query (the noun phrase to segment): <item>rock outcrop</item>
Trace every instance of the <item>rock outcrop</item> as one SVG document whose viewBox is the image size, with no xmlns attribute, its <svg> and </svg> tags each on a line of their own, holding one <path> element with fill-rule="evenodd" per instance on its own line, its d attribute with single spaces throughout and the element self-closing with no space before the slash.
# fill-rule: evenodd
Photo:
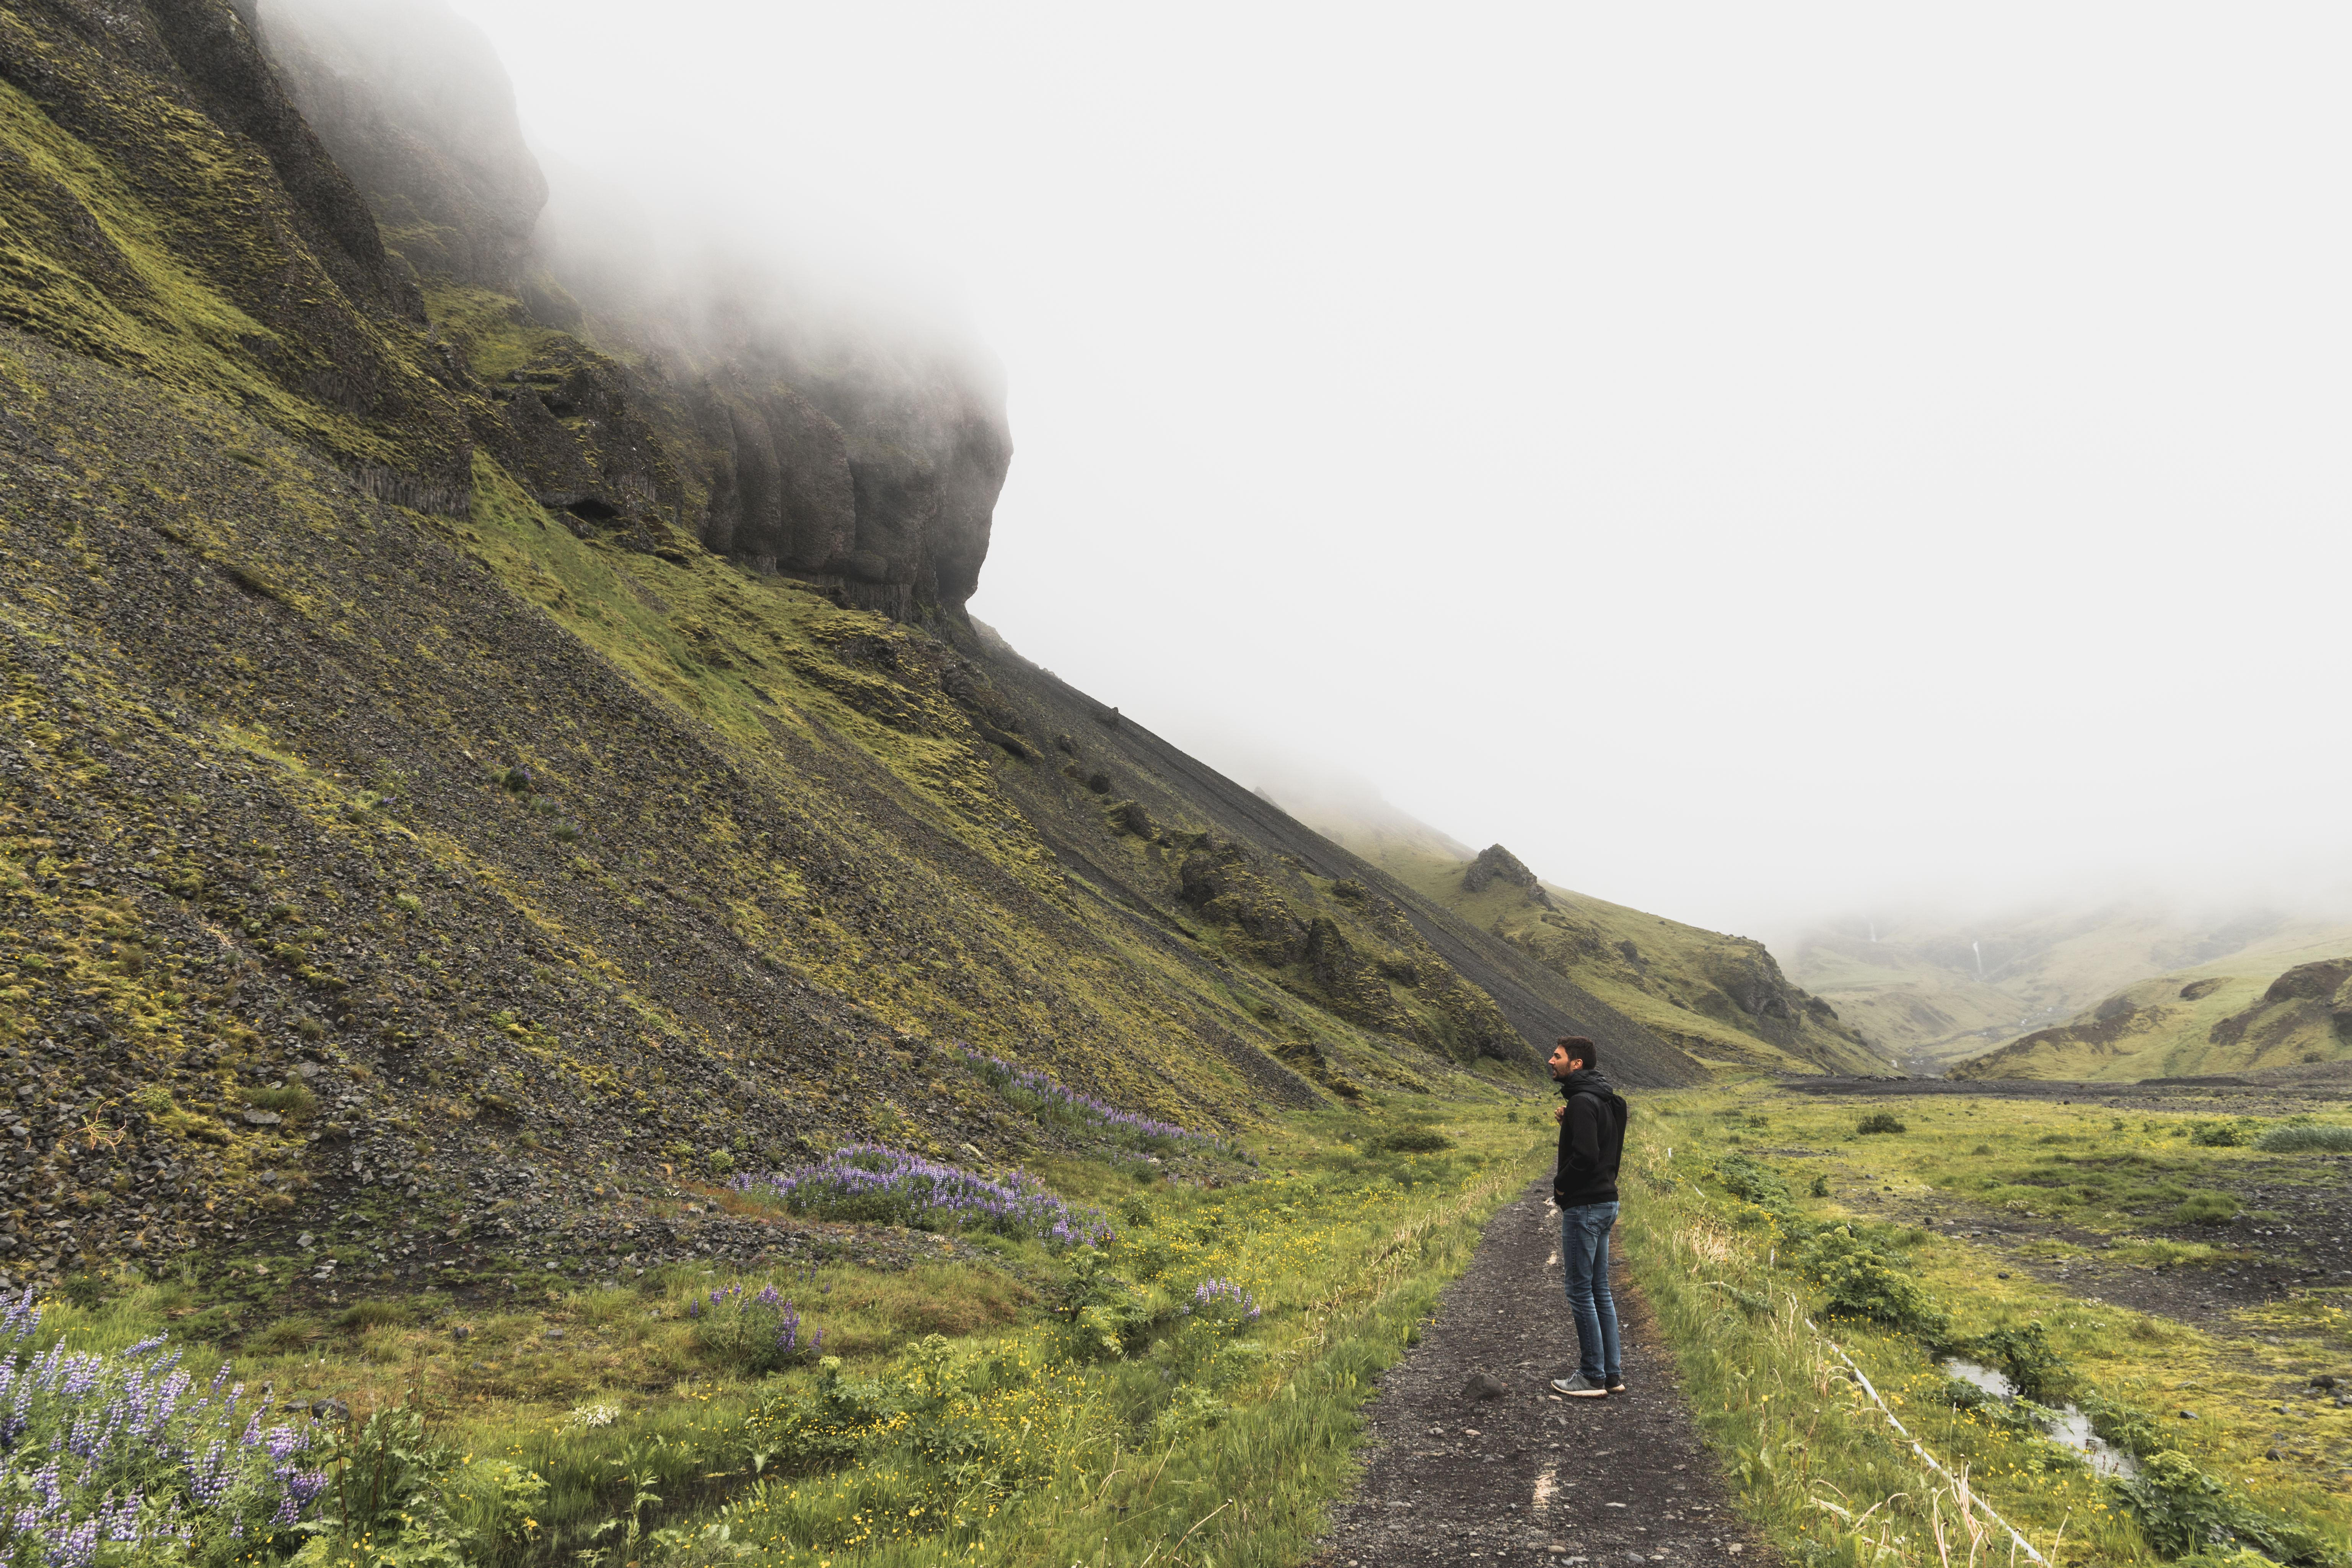
<svg viewBox="0 0 2352 1568">
<path fill-rule="evenodd" d="M 417 275 L 436 274 L 502 293 L 518 294 L 525 286 L 533 230 L 547 196 L 547 180 L 521 136 L 511 87 L 486 37 L 446 7 L 395 0 L 254 0 L 251 26 L 289 97 L 339 167 L 362 190 L 384 244 Z"/>
<path fill-rule="evenodd" d="M 1525 889 L 1542 908 L 1552 909 L 1552 901 L 1541 887 L 1536 874 L 1503 846 L 1496 843 L 1481 852 L 1464 871 L 1463 881 L 1465 891 L 1475 895 L 1497 882 Z"/>
<path fill-rule="evenodd" d="M 689 543 L 825 588 L 840 602 L 907 620 L 960 607 L 976 589 L 1012 448 L 998 389 L 952 353 L 908 346 L 873 328 L 814 327 L 771 295 L 792 287 L 755 270 L 683 308 L 644 247 L 614 266 L 604 239 L 539 233 L 550 184 L 516 124 L 511 86 L 485 37 L 445 8 L 425 4 L 266 0 L 258 36 L 290 94 L 381 223 L 395 260 L 413 271 L 453 355 L 486 381 L 470 405 L 477 438 L 549 507 L 625 546 L 656 552 Z"/>
</svg>

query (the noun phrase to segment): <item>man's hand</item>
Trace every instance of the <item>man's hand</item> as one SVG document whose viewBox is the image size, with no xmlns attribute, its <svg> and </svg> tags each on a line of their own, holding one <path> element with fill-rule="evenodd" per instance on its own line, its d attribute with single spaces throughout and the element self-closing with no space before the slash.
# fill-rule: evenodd
<svg viewBox="0 0 2352 1568">
<path fill-rule="evenodd" d="M 1564 1103 L 1554 1108 L 1553 1115 L 1556 1121 L 1564 1121 L 1566 1107 Z"/>
</svg>

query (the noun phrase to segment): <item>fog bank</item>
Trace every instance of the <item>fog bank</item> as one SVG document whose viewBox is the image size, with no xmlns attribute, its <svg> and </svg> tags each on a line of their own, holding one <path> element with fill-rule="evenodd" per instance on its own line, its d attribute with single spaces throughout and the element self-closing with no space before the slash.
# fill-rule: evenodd
<svg viewBox="0 0 2352 1568">
<path fill-rule="evenodd" d="M 465 0 L 508 60 L 532 141 L 638 196 L 665 237 L 719 220 L 972 329 L 1003 361 L 1020 445 L 975 607 L 1026 654 L 1244 779 L 1265 742 L 1376 783 L 1389 801 L 1471 845 L 1502 840 L 1553 881 L 1712 927 L 1765 935 L 1895 902 L 1994 907 L 2154 888 L 2167 897 L 2351 901 L 2352 826 L 2336 804 L 2334 587 L 2347 563 L 2347 224 L 2341 202 L 2352 107 L 2338 89 L 2352 19 L 2336 9 L 1990 5 L 1936 14 L 1854 5 L 1390 13 L 1200 6 L 1181 14 L 926 5 L 636 8 Z"/>
</svg>

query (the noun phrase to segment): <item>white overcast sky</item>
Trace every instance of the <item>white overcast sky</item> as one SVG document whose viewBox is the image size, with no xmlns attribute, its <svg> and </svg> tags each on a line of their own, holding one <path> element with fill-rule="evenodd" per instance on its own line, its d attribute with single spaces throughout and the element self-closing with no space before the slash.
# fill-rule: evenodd
<svg viewBox="0 0 2352 1568">
<path fill-rule="evenodd" d="M 1017 452 L 974 612 L 1062 676 L 1254 784 L 1300 761 L 1369 779 L 1391 801 L 1466 841 L 1504 841 L 1553 881 L 1706 925 L 1765 934 L 1923 889 L 2003 900 L 2126 880 L 2207 889 L 2346 887 L 2352 321 L 2352 10 L 2322 5 L 1130 5 L 457 0 L 505 57 L 533 143 L 670 205 L 956 299 L 1004 365 Z"/>
</svg>

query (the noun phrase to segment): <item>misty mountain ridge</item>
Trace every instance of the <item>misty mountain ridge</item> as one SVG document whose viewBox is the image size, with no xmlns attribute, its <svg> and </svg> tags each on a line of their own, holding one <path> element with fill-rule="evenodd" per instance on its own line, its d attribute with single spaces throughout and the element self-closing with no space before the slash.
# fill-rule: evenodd
<svg viewBox="0 0 2352 1568">
<path fill-rule="evenodd" d="M 1794 948 L 1790 972 L 1912 1072 L 1936 1072 L 2078 1018 L 2128 988 L 2232 972 L 2269 979 L 2292 963 L 2344 944 L 2352 920 L 2263 910 L 2201 912 L 2151 897 L 1984 917 L 1962 924 L 1929 920 L 1848 921 L 1810 931 Z"/>
<path fill-rule="evenodd" d="M 1548 969 L 1591 993 L 1712 1069 L 1878 1074 L 1889 1065 L 1827 1002 L 1790 983 L 1764 942 L 1711 931 L 1585 895 L 1543 879 L 1499 843 L 1476 852 L 1382 800 L 1368 787 L 1294 776 L 1283 781 L 1278 797 L 1329 840 L 1347 847 L 1456 917 L 1513 944 Z"/>
<path fill-rule="evenodd" d="M 1991 1051 L 1953 1064 L 1948 1074 L 1958 1079 L 2003 1077 L 2116 1081 L 2257 1072 L 2270 1075 L 2352 1062 L 2352 922 L 2328 929 L 2286 931 L 2251 948 L 2125 985 L 2055 1026 L 2025 1033 Z"/>
</svg>

